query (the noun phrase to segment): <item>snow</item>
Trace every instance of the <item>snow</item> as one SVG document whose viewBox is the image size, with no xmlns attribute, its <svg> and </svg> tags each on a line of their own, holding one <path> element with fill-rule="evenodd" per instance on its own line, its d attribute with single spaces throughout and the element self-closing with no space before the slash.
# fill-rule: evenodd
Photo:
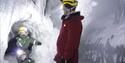
<svg viewBox="0 0 125 63">
<path fill-rule="evenodd" d="M 42 44 L 41 46 L 33 46 L 33 51 L 31 55 L 32 58 L 35 59 L 36 63 L 55 63 L 53 60 L 54 57 L 56 53 L 56 42 L 58 35 L 61 23 L 61 19 L 60 19 L 63 13 L 61 5 L 61 2 L 58 0 L 0 0 L 0 63 L 16 63 L 16 59 L 11 59 L 14 57 L 8 57 L 7 56 L 8 60 L 5 60 L 4 57 L 4 51 L 5 53 L 7 46 L 9 38 L 10 39 L 14 36 L 13 33 L 18 28 L 20 23 L 19 21 L 27 20 L 27 21 L 22 23 L 26 26 L 27 26 L 32 33 L 32 37 L 43 43 Z M 83 21 L 83 26 L 84 28 L 81 40 L 79 51 L 79 63 L 119 63 L 123 61 L 125 61 L 125 57 L 124 53 L 125 49 L 125 42 L 124 44 L 125 38 L 125 18 L 124 20 L 125 14 L 125 7 L 124 9 L 125 1 L 123 0 L 102 0 L 104 1 L 98 0 L 78 0 L 79 4 L 78 3 L 77 11 L 81 11 L 81 15 L 85 15 L 85 19 Z M 10 33 L 13 36 L 9 36 Z M 19 23 L 17 24 L 15 26 L 15 23 Z M 12 26 L 12 30 L 11 28 Z"/>
<path fill-rule="evenodd" d="M 14 36 L 7 36 L 10 34 L 13 35 L 13 34 L 17 29 L 20 25 L 20 22 L 18 21 L 22 21 L 23 23 L 32 33 L 32 37 L 33 37 L 39 41 L 42 42 L 42 46 L 34 46 L 33 48 L 32 57 L 35 59 L 36 63 L 42 63 L 40 62 L 49 63 L 51 62 L 54 63 L 53 58 L 56 52 L 56 40 L 58 33 L 57 35 L 58 30 L 53 27 L 53 24 L 49 16 L 51 15 L 51 13 L 55 11 L 54 9 L 58 8 L 60 6 L 58 2 L 61 2 L 56 0 L 54 0 L 58 3 L 56 4 L 47 5 L 51 3 L 51 1 L 49 0 L 48 1 L 44 0 L 13 0 L 9 1 L 5 0 L 0 0 L 0 8 L 1 6 L 0 11 L 1 9 L 0 16 L 0 46 L 1 44 L 0 49 L 0 63 L 9 63 L 9 62 L 11 63 L 12 59 L 13 61 L 14 59 L 7 57 L 11 60 L 10 61 L 6 60 L 4 60 L 4 53 L 6 50 L 8 42 L 8 39 L 10 39 Z M 23 22 L 25 19 L 26 21 L 27 22 Z M 14 30 L 11 30 L 11 26 L 12 28 Z M 15 61 L 14 61 L 15 63 L 17 62 Z M 52 12 L 50 13 L 47 12 Z M 17 24 L 14 23 L 19 23 Z"/>
<path fill-rule="evenodd" d="M 90 14 L 89 15 L 90 19 L 88 20 L 90 20 L 88 24 L 84 29 L 84 32 L 81 40 L 80 49 L 79 48 L 80 52 L 80 58 L 81 62 L 79 63 L 84 63 L 82 62 L 89 63 L 120 63 L 124 62 L 125 58 L 124 53 L 125 45 L 124 40 L 125 42 L 125 33 L 124 35 L 125 31 L 124 29 L 125 27 L 125 22 L 123 17 L 125 17 L 124 9 L 125 9 L 123 5 L 125 4 L 125 2 L 122 0 L 102 0 L 104 1 L 94 0 L 99 3 L 98 4 L 96 7 L 92 7 L 92 10 Z"/>
</svg>

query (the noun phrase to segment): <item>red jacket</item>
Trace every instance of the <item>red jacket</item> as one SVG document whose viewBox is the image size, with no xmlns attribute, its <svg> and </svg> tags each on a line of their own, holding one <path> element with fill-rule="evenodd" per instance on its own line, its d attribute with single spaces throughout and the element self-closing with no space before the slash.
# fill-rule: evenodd
<svg viewBox="0 0 125 63">
<path fill-rule="evenodd" d="M 70 17 L 66 17 L 65 14 L 62 18 L 63 22 L 62 20 L 62 25 L 59 36 L 57 42 L 57 54 L 55 58 L 56 61 L 61 60 L 59 59 L 63 57 L 65 59 L 72 59 L 72 61 L 73 63 L 77 63 L 78 61 L 78 51 L 80 40 L 81 35 L 82 31 L 82 22 L 81 21 L 84 17 L 80 15 L 80 12 L 75 12 L 77 13 L 74 13 L 70 15 L 68 16 Z M 59 63 L 58 61 L 57 63 Z"/>
</svg>

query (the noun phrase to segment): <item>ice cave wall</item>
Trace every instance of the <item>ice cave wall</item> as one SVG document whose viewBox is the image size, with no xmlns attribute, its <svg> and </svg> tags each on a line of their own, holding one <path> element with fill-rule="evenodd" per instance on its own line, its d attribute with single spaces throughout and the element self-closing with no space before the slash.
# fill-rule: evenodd
<svg viewBox="0 0 125 63">
<path fill-rule="evenodd" d="M 39 63 L 43 62 L 47 63 L 51 61 L 50 58 L 46 61 L 44 60 L 50 55 L 47 55 L 47 53 L 50 54 L 52 53 L 49 53 L 48 48 L 52 48 L 45 44 L 49 43 L 47 42 L 53 43 L 51 42 L 56 42 L 52 40 L 55 38 L 51 39 L 50 36 L 54 35 L 50 33 L 53 33 L 51 32 L 57 33 L 56 28 L 54 32 L 53 30 L 53 25 L 51 19 L 48 17 L 50 16 L 53 11 L 54 13 L 54 9 L 58 8 L 59 4 L 60 4 L 58 0 L 54 0 L 55 4 L 54 2 L 54 5 L 52 0 L 0 0 L 0 63 L 6 63 L 6 61 L 4 61 L 4 53 L 7 47 L 9 37 L 8 36 L 11 31 L 11 27 L 14 23 L 18 21 L 28 20 L 31 22 L 25 23 L 27 27 L 28 24 L 29 25 L 31 26 L 28 26 L 33 33 L 33 37 L 42 42 L 43 44 L 43 46 L 39 46 L 38 48 L 36 47 L 34 54 L 34 56 L 37 51 L 36 58 L 36 60 L 39 60 L 39 58 L 44 57 L 43 60 L 39 61 L 36 62 Z M 41 54 L 37 55 L 39 51 L 39 53 Z M 47 41 L 47 40 L 51 40 L 52 41 Z M 51 51 L 54 53 L 56 52 Z M 42 52 L 41 50 L 42 48 Z M 46 52 L 43 52 L 44 51 Z"/>
</svg>

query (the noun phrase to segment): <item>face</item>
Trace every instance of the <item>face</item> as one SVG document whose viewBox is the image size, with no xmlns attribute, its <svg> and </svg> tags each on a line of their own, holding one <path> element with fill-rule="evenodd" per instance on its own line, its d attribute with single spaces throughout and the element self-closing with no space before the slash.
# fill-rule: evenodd
<svg viewBox="0 0 125 63">
<path fill-rule="evenodd" d="M 66 8 L 68 7 L 63 6 L 63 9 L 65 14 L 70 13 L 70 9 Z"/>
<path fill-rule="evenodd" d="M 63 9 L 66 14 L 71 12 L 75 10 L 76 7 L 74 7 L 69 5 L 65 5 L 64 4 Z"/>
<path fill-rule="evenodd" d="M 22 32 L 21 32 L 18 34 L 22 37 L 28 36 L 28 32 L 26 31 Z"/>
</svg>

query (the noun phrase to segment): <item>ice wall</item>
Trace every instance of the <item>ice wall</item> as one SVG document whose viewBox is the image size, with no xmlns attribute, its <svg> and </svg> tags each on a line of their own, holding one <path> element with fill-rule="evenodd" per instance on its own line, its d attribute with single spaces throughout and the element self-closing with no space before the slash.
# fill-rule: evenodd
<svg viewBox="0 0 125 63">
<path fill-rule="evenodd" d="M 124 10 L 125 12 L 125 1 L 123 0 L 92 0 L 96 2 L 96 3 L 91 4 L 93 5 L 91 13 L 90 12 L 89 17 L 90 19 L 88 20 L 89 24 L 84 28 L 84 33 L 82 34 L 84 34 L 81 40 L 80 53 L 80 59 L 78 60 L 82 61 L 79 63 L 124 63 L 125 61 L 125 31 L 124 27 L 125 29 L 125 18 L 124 20 L 125 15 Z"/>
<path fill-rule="evenodd" d="M 124 37 L 125 39 L 124 32 L 124 27 L 125 29 L 124 22 L 124 0 L 78 0 L 79 4 L 77 8 L 78 11 L 81 11 L 81 15 L 84 15 L 85 17 L 84 21 L 83 19 L 83 24 L 84 28 L 79 51 L 79 63 L 119 63 L 122 61 L 124 61 L 124 45 Z M 62 13 L 62 7 L 61 9 L 59 0 L 0 0 L 0 63 L 10 63 L 3 59 L 4 53 L 7 47 L 9 37 L 8 39 L 8 36 L 9 32 L 13 32 L 11 30 L 11 26 L 18 21 L 28 20 L 28 21 L 24 23 L 30 30 L 33 34 L 32 36 L 36 39 L 42 42 L 44 44 L 41 46 L 34 46 L 33 49 L 32 57 L 35 59 L 36 63 L 54 63 L 53 58 L 56 52 L 56 40 L 58 35 L 59 29 L 61 25 L 61 20 L 60 20 Z"/>
<path fill-rule="evenodd" d="M 11 26 L 18 21 L 28 20 L 28 22 L 23 23 L 29 28 L 31 32 L 33 32 L 32 36 L 36 39 L 42 42 L 44 44 L 41 46 L 37 46 L 39 47 L 34 46 L 34 48 L 33 56 L 31 57 L 35 58 L 36 63 L 42 63 L 40 62 L 48 63 L 53 62 L 52 58 L 54 57 L 55 50 L 56 50 L 55 46 L 57 34 L 55 34 L 59 31 L 57 29 L 53 28 L 53 25 L 51 20 L 49 16 L 51 15 L 51 13 L 55 11 L 54 9 L 58 8 L 59 4 L 60 4 L 58 0 L 53 0 L 52 2 L 52 0 L 0 0 L 0 63 L 7 63 L 7 61 L 4 61 L 4 53 L 7 47 L 8 42 L 9 36 L 8 38 L 9 32 L 13 32 L 11 30 Z M 53 2 L 53 1 L 54 1 L 54 5 Z M 50 37 L 55 37 L 53 38 Z M 53 50 L 52 48 L 53 46 Z"/>
</svg>

